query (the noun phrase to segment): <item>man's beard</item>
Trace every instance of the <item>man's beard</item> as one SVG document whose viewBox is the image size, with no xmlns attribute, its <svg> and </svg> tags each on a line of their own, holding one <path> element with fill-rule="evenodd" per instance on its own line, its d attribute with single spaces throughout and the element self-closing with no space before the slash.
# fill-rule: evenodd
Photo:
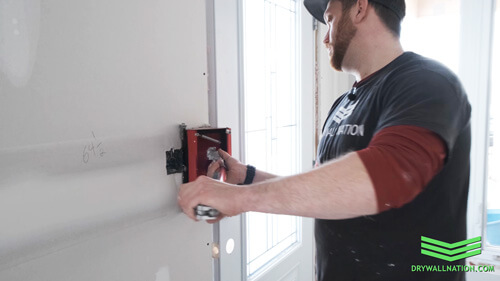
<svg viewBox="0 0 500 281">
<path fill-rule="evenodd" d="M 353 24 L 349 16 L 349 11 L 343 12 L 338 24 L 334 42 L 333 47 L 333 54 L 331 57 L 330 63 L 333 68 L 339 71 L 343 70 L 342 69 L 342 64 L 348 48 L 352 40 L 356 33 L 357 29 Z"/>
</svg>

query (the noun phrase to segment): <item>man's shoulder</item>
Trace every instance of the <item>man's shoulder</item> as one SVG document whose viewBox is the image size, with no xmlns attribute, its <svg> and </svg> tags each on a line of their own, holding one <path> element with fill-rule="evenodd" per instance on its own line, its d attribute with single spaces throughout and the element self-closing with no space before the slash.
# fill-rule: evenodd
<svg viewBox="0 0 500 281">
<path fill-rule="evenodd" d="M 406 52 L 400 57 L 377 83 L 375 89 L 381 105 L 388 103 L 408 104 L 421 103 L 427 101 L 439 104 L 450 104 L 454 105 L 458 108 L 466 108 L 470 107 L 466 93 L 457 76 L 448 68 L 439 62 L 414 53 Z"/>
<path fill-rule="evenodd" d="M 438 61 L 410 52 L 406 52 L 390 66 L 375 84 L 382 94 L 387 97 L 387 93 L 391 93 L 389 96 L 393 98 L 402 98 L 411 100 L 411 97 L 422 98 L 425 96 L 433 96 L 433 98 L 452 98 L 460 100 L 466 100 L 466 93 L 461 83 L 456 75 L 447 67 Z"/>
<path fill-rule="evenodd" d="M 402 56 L 400 63 L 395 66 L 388 74 L 389 77 L 394 79 L 409 80 L 420 80 L 424 82 L 429 79 L 435 81 L 437 77 L 446 81 L 455 85 L 460 83 L 458 77 L 446 66 L 440 62 L 420 55 L 412 52 L 405 52 Z"/>
</svg>

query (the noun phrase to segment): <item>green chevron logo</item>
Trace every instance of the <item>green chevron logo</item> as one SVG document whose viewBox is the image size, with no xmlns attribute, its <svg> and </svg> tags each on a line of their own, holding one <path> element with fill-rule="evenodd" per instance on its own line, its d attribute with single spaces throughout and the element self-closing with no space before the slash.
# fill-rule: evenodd
<svg viewBox="0 0 500 281">
<path fill-rule="evenodd" d="M 474 238 L 457 242 L 452 244 L 433 239 L 427 237 L 421 236 L 421 254 L 426 255 L 451 262 L 469 257 L 474 256 L 481 254 L 481 236 Z"/>
</svg>

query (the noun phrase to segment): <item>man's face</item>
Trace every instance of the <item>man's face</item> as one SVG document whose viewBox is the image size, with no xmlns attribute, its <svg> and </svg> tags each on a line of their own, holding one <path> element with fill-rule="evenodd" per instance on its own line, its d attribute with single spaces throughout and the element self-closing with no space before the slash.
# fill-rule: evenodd
<svg viewBox="0 0 500 281">
<path fill-rule="evenodd" d="M 338 1 L 330 1 L 324 14 L 324 18 L 328 28 L 328 30 L 323 41 L 329 52 L 331 66 L 338 71 L 342 71 L 342 64 L 348 48 L 357 30 L 353 24 L 348 11 L 344 13 L 342 11 L 342 4 Z"/>
</svg>

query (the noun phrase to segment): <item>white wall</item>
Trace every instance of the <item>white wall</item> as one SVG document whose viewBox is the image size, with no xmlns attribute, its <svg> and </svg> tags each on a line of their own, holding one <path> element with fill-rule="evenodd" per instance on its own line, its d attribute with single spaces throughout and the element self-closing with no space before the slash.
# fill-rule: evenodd
<svg viewBox="0 0 500 281">
<path fill-rule="evenodd" d="M 65 0 L 0 0 L 0 280 L 197 280 L 212 280 L 211 236 L 212 228 L 207 224 L 190 222 L 177 207 L 177 188 L 182 180 L 177 176 L 166 176 L 164 151 L 180 147 L 178 124 L 184 122 L 192 127 L 208 123 L 206 32 L 205 1 L 140 0 Z"/>
</svg>

